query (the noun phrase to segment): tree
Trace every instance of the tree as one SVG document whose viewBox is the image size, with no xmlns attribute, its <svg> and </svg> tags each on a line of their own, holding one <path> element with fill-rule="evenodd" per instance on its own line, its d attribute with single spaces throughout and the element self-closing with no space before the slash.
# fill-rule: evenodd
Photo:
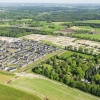
<svg viewBox="0 0 100 100">
<path fill-rule="evenodd" d="M 77 47 L 74 47 L 74 51 L 78 52 L 76 51 L 78 50 Z"/>
<path fill-rule="evenodd" d="M 86 48 L 85 50 L 84 48 L 84 53 L 89 54 L 89 50 Z"/>
<path fill-rule="evenodd" d="M 94 81 L 99 84 L 100 82 L 100 74 L 96 74 L 95 76 L 94 74 Z"/>
<path fill-rule="evenodd" d="M 81 53 L 83 53 L 83 47 L 80 46 L 78 51 Z"/>
<path fill-rule="evenodd" d="M 80 78 L 84 78 L 85 74 L 81 67 L 78 67 L 77 70 L 77 74 Z"/>
</svg>

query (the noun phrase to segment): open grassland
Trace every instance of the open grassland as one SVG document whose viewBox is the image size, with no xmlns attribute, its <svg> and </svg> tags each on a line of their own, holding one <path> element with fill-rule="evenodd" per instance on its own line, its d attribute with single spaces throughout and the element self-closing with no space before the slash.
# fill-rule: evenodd
<svg viewBox="0 0 100 100">
<path fill-rule="evenodd" d="M 68 51 L 67 49 L 67 51 L 61 54 L 60 57 L 68 58 L 69 57 L 75 53 L 82 56 L 86 58 L 94 58 L 92 57 L 94 56 L 85 54 L 73 52 L 74 51 Z"/>
<path fill-rule="evenodd" d="M 96 31 L 100 32 L 100 28 L 94 28 L 90 26 L 77 26 L 78 28 L 91 30 L 92 31 Z"/>
<path fill-rule="evenodd" d="M 60 25 L 55 25 L 51 24 L 49 25 L 45 25 L 43 29 L 43 30 L 48 31 L 53 31 L 51 32 L 55 31 L 64 29 L 65 28 Z"/>
<path fill-rule="evenodd" d="M 71 29 L 78 30 L 89 30 L 93 31 L 100 32 L 100 28 L 94 28 L 90 26 L 75 26 L 71 27 Z"/>
<path fill-rule="evenodd" d="M 89 26 L 75 26 L 71 27 L 71 29 L 76 30 L 89 30 L 94 31 L 95 29 Z"/>
<path fill-rule="evenodd" d="M 10 79 L 14 77 L 14 75 L 9 75 L 5 73 L 1 73 L 0 71 L 0 83 L 4 83 L 8 81 Z M 0 98 L 0 100 L 1 100 L 1 99 Z"/>
<path fill-rule="evenodd" d="M 86 30 L 90 30 L 94 31 L 94 29 L 92 27 L 88 26 L 75 26 L 71 27 L 71 29 L 76 30 L 82 30 L 80 29 Z"/>
<path fill-rule="evenodd" d="M 74 36 L 84 37 L 87 38 L 88 37 L 92 39 L 94 38 L 95 39 L 100 39 L 100 34 L 74 34 Z"/>
<path fill-rule="evenodd" d="M 100 20 L 85 20 L 83 21 L 76 21 L 74 22 L 78 22 L 89 23 L 98 23 L 96 24 L 100 23 Z"/>
<path fill-rule="evenodd" d="M 5 86 L 7 85 L 0 84 L 0 100 L 41 100 L 39 97 L 32 94 L 27 93 L 20 90 L 15 89 L 11 87 Z"/>
<path fill-rule="evenodd" d="M 85 29 L 93 30 L 95 29 L 90 26 L 77 26 L 77 27 Z"/>
<path fill-rule="evenodd" d="M 24 90 L 26 90 L 30 92 L 30 90 L 33 94 L 34 92 L 37 93 L 42 94 L 40 95 L 47 97 L 45 98 L 49 98 L 46 100 L 97 100 L 91 95 L 89 95 L 82 92 L 76 90 L 76 91 L 73 89 L 66 86 L 66 88 L 64 85 L 58 84 L 55 82 L 53 82 L 49 80 L 38 78 L 20 78 L 16 80 L 11 83 L 11 86 Z"/>
<path fill-rule="evenodd" d="M 55 31 L 65 29 L 63 28 L 65 27 L 60 24 L 50 23 L 45 22 L 47 21 L 40 21 L 37 23 L 40 25 L 35 27 L 25 26 L 20 27 L 22 28 L 32 29 L 41 30 L 53 32 Z"/>
</svg>

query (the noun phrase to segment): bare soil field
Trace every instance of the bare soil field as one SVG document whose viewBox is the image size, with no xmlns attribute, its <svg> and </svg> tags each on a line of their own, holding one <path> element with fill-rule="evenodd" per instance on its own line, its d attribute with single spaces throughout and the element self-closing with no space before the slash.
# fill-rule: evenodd
<svg viewBox="0 0 100 100">
<path fill-rule="evenodd" d="M 6 37 L 0 36 L 0 40 L 4 41 L 8 41 L 14 38 L 10 37 Z"/>
<path fill-rule="evenodd" d="M 38 41 L 40 41 L 44 40 L 45 41 L 49 41 L 56 45 L 63 47 L 70 45 L 74 46 L 78 48 L 80 46 L 87 48 L 94 49 L 94 52 L 98 53 L 97 52 L 99 53 L 100 43 L 98 42 L 91 41 L 87 40 L 79 40 L 75 38 L 68 37 L 64 36 L 58 36 L 54 37 L 56 36 L 41 35 L 36 34 L 32 34 L 30 35 L 29 35 L 21 37 L 22 38 L 30 39 Z"/>
<path fill-rule="evenodd" d="M 42 40 L 49 41 L 55 44 L 63 47 L 67 45 L 74 45 L 73 41 L 77 38 L 73 38 L 61 36 L 56 37 L 52 36 L 45 35 L 31 34 L 32 35 L 23 36 L 22 38 L 32 39 L 38 41 Z"/>
</svg>

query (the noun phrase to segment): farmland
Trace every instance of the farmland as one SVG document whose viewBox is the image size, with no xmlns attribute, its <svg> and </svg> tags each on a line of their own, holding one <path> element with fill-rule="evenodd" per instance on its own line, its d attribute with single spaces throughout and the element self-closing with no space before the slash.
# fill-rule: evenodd
<svg viewBox="0 0 100 100">
<path fill-rule="evenodd" d="M 100 32 L 100 29 L 98 28 L 94 28 L 90 26 L 77 26 L 76 30 L 77 29 L 79 29 L 77 28 L 82 29 L 94 31 Z"/>
<path fill-rule="evenodd" d="M 16 89 L 11 87 L 5 86 L 7 85 L 0 84 L 0 100 L 41 100 L 38 96 L 31 94 L 28 93 L 21 90 Z"/>
<path fill-rule="evenodd" d="M 87 38 L 96 39 L 100 39 L 100 34 L 74 34 L 74 36 L 84 37 Z"/>
<path fill-rule="evenodd" d="M 83 29 L 93 30 L 95 29 L 89 26 L 77 26 L 78 28 Z"/>
<path fill-rule="evenodd" d="M 96 32 L 100 32 L 100 29 L 98 28 L 94 28 L 90 26 L 74 26 L 72 27 L 71 28 L 71 29 L 76 30 L 90 30 L 94 32 L 95 31 Z"/>
<path fill-rule="evenodd" d="M 33 93 L 37 93 L 38 95 L 38 93 L 43 96 L 44 96 L 50 100 L 94 100 L 96 99 L 91 96 L 92 95 L 87 95 L 79 91 L 75 91 L 72 89 L 66 86 L 67 87 L 61 86 L 63 85 L 56 84 L 56 82 L 53 83 L 52 81 L 43 79 L 36 78 L 32 77 L 34 78 L 20 78 L 14 81 L 13 82 L 11 85 L 12 86 L 19 89 L 30 91 Z"/>
<path fill-rule="evenodd" d="M 92 23 L 100 23 L 100 20 L 87 20 L 83 22 Z"/>
</svg>

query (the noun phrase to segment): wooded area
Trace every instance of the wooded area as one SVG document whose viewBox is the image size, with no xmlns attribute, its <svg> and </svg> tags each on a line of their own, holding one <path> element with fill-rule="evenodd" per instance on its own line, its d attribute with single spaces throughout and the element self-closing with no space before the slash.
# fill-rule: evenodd
<svg viewBox="0 0 100 100">
<path fill-rule="evenodd" d="M 100 81 L 100 74 L 99 76 L 100 70 L 99 64 L 100 62 L 100 55 L 96 56 L 95 56 L 92 58 L 89 57 L 89 55 L 87 59 L 86 57 L 79 54 L 75 53 L 68 57 L 67 54 L 68 56 L 67 52 L 65 57 L 61 56 L 55 56 L 51 58 L 37 66 L 38 67 L 33 68 L 33 72 L 44 75 L 47 77 L 51 78 L 50 79 L 62 82 L 70 86 L 71 87 L 77 88 L 89 93 L 91 93 L 97 96 L 100 96 L 100 85 L 99 87 Z"/>
</svg>

